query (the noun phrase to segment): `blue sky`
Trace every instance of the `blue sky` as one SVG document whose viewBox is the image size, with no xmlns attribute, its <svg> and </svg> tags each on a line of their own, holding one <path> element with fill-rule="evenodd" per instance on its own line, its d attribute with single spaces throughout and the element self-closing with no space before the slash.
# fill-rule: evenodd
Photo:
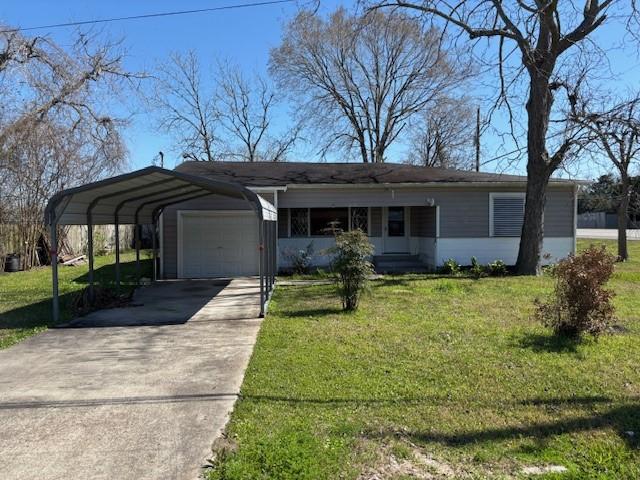
<svg viewBox="0 0 640 480">
<path fill-rule="evenodd" d="M 127 51 L 126 66 L 133 70 L 152 70 L 154 65 L 166 58 L 172 52 L 195 50 L 206 67 L 215 57 L 232 59 L 248 72 L 254 70 L 265 73 L 270 49 L 278 45 L 284 24 L 297 12 L 298 4 L 291 3 L 234 10 L 112 23 L 100 27 L 105 34 L 115 39 L 122 38 Z M 179 2 L 166 0 L 144 1 L 130 1 L 116 0 L 97 2 L 74 0 L 35 0 L 25 1 L 5 0 L 0 5 L 0 20 L 10 26 L 26 27 L 71 21 L 201 8 L 240 3 L 244 0 L 186 0 Z M 132 169 L 149 165 L 159 150 L 166 152 L 165 163 L 171 169 L 179 158 L 171 150 L 171 139 L 154 129 L 152 117 L 139 107 L 126 133 Z M 611 58 L 615 74 L 611 82 L 624 87 L 640 86 L 640 70 L 637 52 L 633 54 L 627 50 L 614 53 Z M 490 135 L 483 139 L 483 158 L 489 158 L 513 147 Z M 74 32 L 72 28 L 37 31 L 39 35 L 46 34 L 61 44 L 68 44 Z M 506 165 L 497 163 L 486 166 L 488 170 L 508 171 L 522 173 L 523 165 Z M 341 4 L 349 6 L 349 2 L 334 0 L 321 0 L 321 9 L 328 12 Z M 614 28 L 598 33 L 605 43 L 612 43 L 618 35 Z M 308 159 L 306 149 L 294 153 L 295 159 Z M 594 176 L 598 171 L 590 169 L 581 176 Z M 288 113 L 283 111 L 279 113 L 283 119 Z M 496 119 L 498 130 L 502 127 Z"/>
</svg>

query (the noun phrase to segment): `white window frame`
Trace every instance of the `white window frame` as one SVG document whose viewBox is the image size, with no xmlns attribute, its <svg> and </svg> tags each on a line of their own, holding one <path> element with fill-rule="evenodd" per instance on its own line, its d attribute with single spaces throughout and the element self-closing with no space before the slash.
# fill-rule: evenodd
<svg viewBox="0 0 640 480">
<path fill-rule="evenodd" d="M 515 237 L 498 235 L 497 237 L 494 233 L 494 202 L 494 198 L 505 198 L 510 197 L 523 198 L 527 197 L 525 192 L 489 192 L 489 237 L 502 238 L 517 238 Z M 524 216 L 524 210 L 523 213 Z"/>
</svg>

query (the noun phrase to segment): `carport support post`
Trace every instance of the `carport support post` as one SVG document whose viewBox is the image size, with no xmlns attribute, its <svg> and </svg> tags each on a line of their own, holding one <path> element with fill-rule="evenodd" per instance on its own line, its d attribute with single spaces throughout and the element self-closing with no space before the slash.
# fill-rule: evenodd
<svg viewBox="0 0 640 480">
<path fill-rule="evenodd" d="M 119 296 L 120 292 L 120 248 L 119 225 L 119 218 L 117 213 L 114 220 L 115 236 L 115 268 L 116 288 L 116 292 Z"/>
<path fill-rule="evenodd" d="M 94 256 L 93 233 L 93 222 L 91 212 L 87 216 L 88 238 L 88 257 L 89 269 L 88 273 L 89 289 L 89 302 L 93 304 L 94 298 Z"/>
<path fill-rule="evenodd" d="M 53 325 L 59 322 L 59 290 L 58 267 L 57 236 L 57 225 L 53 212 L 50 219 L 50 232 L 51 240 L 50 251 L 52 275 L 52 309 Z"/>
<path fill-rule="evenodd" d="M 134 228 L 134 240 L 136 255 L 136 282 L 138 286 L 140 283 L 140 275 L 141 277 L 140 268 L 140 226 L 136 220 Z"/>
<path fill-rule="evenodd" d="M 259 266 L 260 288 L 260 317 L 264 317 L 264 303 L 265 299 L 264 292 L 264 247 L 265 249 L 264 240 L 264 222 L 261 218 L 259 221 Z"/>
<path fill-rule="evenodd" d="M 156 248 L 157 244 L 156 235 L 156 222 L 155 217 L 152 221 L 152 254 L 153 268 L 152 279 L 154 283 L 157 278 L 157 269 L 156 262 L 157 264 Z"/>
</svg>

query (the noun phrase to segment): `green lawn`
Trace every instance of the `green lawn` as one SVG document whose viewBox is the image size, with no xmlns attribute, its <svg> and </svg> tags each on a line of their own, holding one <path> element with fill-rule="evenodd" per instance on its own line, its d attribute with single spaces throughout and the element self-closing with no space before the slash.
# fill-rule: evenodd
<svg viewBox="0 0 640 480">
<path fill-rule="evenodd" d="M 10 346 L 29 336 L 44 330 L 52 324 L 51 311 L 51 267 L 43 267 L 24 272 L 10 273 L 0 273 L 0 349 Z M 75 293 L 87 286 L 88 265 L 74 267 L 60 265 L 59 270 L 59 285 L 61 313 L 60 322 L 71 320 L 70 306 Z M 102 284 L 112 284 L 115 278 L 114 255 L 100 256 L 95 258 L 95 282 Z M 124 294 L 132 289 L 135 282 L 135 252 L 126 252 L 121 255 L 121 275 Z M 143 253 L 141 266 L 143 275 L 149 276 L 151 265 Z"/>
<path fill-rule="evenodd" d="M 555 340 L 546 329 L 530 319 L 533 299 L 550 291 L 553 281 L 547 277 L 486 278 L 476 281 L 464 278 L 440 278 L 434 275 L 386 277 L 374 283 L 357 314 L 342 314 L 331 286 L 290 286 L 277 288 L 244 381 L 241 397 L 229 423 L 225 452 L 210 478 L 247 479 L 296 479 L 371 478 L 433 478 L 418 474 L 435 473 L 435 478 L 526 478 L 523 467 L 558 465 L 568 467 L 568 473 L 543 475 L 535 478 L 609 479 L 640 478 L 640 260 L 640 242 L 630 244 L 633 261 L 618 266 L 610 286 L 618 293 L 615 302 L 622 332 L 577 344 Z"/>
</svg>

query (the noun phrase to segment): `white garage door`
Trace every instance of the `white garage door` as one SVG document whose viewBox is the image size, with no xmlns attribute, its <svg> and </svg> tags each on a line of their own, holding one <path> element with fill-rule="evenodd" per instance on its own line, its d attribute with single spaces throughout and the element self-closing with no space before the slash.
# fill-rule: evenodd
<svg viewBox="0 0 640 480">
<path fill-rule="evenodd" d="M 257 218 L 253 212 L 235 212 L 231 213 L 209 212 L 179 212 L 179 219 L 180 251 L 178 270 L 179 278 L 194 278 L 257 275 L 259 258 L 258 243 Z"/>
</svg>

